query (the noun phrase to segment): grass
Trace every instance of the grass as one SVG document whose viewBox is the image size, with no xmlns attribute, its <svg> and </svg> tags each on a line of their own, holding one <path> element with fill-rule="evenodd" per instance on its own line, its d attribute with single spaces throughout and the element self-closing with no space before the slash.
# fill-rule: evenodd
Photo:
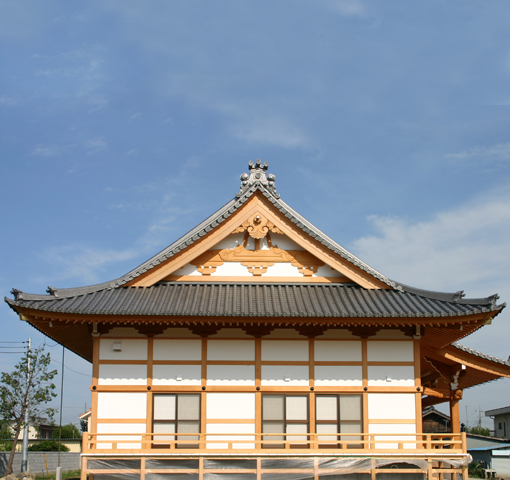
<svg viewBox="0 0 510 480">
<path fill-rule="evenodd" d="M 80 478 L 80 470 L 71 470 L 73 471 L 63 472 L 62 477 L 62 479 L 71 480 L 79 480 Z M 36 480 L 55 480 L 55 474 L 50 474 L 49 476 L 47 475 L 36 475 Z"/>
</svg>

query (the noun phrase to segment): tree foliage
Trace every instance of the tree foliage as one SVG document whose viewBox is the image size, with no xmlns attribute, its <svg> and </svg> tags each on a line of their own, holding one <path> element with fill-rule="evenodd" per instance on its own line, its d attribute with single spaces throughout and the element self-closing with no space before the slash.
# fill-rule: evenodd
<svg viewBox="0 0 510 480">
<path fill-rule="evenodd" d="M 8 425 L 8 424 L 4 423 L 0 425 L 0 451 L 10 451 L 12 448 L 12 440 L 11 442 L 12 435 L 12 431 Z"/>
<path fill-rule="evenodd" d="M 28 411 L 29 421 L 33 422 L 35 418 L 45 416 L 52 418 L 55 410 L 45 406 L 56 394 L 54 393 L 55 385 L 51 382 L 57 373 L 56 370 L 49 371 L 50 361 L 50 353 L 44 354 L 44 346 L 26 352 L 11 373 L 2 372 L 0 379 L 0 418 L 3 418 L 4 422 L 12 426 L 13 432 L 13 443 L 9 460 L 6 469 L 7 473 L 11 473 L 16 445 L 25 422 L 25 412 Z"/>
<path fill-rule="evenodd" d="M 61 427 L 61 433 L 60 438 L 65 439 L 81 439 L 82 435 L 80 431 L 76 425 L 70 423 Z M 53 430 L 52 435 L 52 439 L 59 439 L 59 429 L 58 427 Z"/>
<path fill-rule="evenodd" d="M 467 427 L 466 430 L 467 433 L 482 435 L 486 436 L 490 436 L 490 430 L 489 428 L 485 428 L 480 425 L 477 425 L 473 427 Z"/>
<path fill-rule="evenodd" d="M 35 443 L 27 448 L 30 451 L 59 451 L 59 442 L 53 438 L 49 440 L 45 440 Z M 60 444 L 60 452 L 66 452 L 71 451 L 66 445 Z"/>
</svg>

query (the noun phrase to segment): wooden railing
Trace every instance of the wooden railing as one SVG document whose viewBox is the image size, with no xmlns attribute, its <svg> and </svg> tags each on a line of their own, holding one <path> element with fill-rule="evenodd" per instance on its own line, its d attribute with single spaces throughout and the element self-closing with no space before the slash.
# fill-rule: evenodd
<svg viewBox="0 0 510 480">
<path fill-rule="evenodd" d="M 280 452 L 292 449 L 293 453 L 316 451 L 336 453 L 340 450 L 346 453 L 400 453 L 440 453 L 438 450 L 449 450 L 443 453 L 467 453 L 466 438 L 465 433 L 426 434 L 422 433 L 389 433 L 321 434 L 313 433 L 301 434 L 291 433 L 287 434 L 275 433 L 254 434 L 246 433 L 180 433 L 176 434 L 138 433 L 83 433 L 82 453 L 177 453 L 181 454 L 202 452 L 207 453 L 218 453 L 235 452 L 240 454 L 257 452 L 261 453 Z"/>
</svg>

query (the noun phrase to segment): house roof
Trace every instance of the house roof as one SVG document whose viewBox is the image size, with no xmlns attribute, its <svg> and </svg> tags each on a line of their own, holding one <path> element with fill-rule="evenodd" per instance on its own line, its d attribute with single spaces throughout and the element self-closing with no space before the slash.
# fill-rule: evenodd
<svg viewBox="0 0 510 480">
<path fill-rule="evenodd" d="M 487 446 L 481 447 L 477 447 L 468 449 L 468 451 L 486 451 L 503 449 L 504 450 L 510 448 L 510 444 L 506 443 L 504 444 L 495 444 Z"/>
<path fill-rule="evenodd" d="M 47 295 L 30 295 L 17 292 L 14 300 L 6 298 L 7 303 L 13 307 L 20 307 L 48 312 L 100 315 L 202 316 L 275 317 L 328 317 L 439 318 L 466 316 L 500 311 L 504 306 L 495 304 L 495 297 L 460 301 L 449 298 L 439 299 L 425 292 L 390 289 L 369 290 L 354 284 L 280 284 L 173 282 L 161 282 L 150 287 L 107 288 L 95 291 L 81 292 L 73 296 Z"/>
<path fill-rule="evenodd" d="M 502 407 L 497 409 L 489 410 L 485 411 L 485 416 L 494 416 L 508 414 L 510 413 L 510 406 L 506 407 Z M 510 362 L 505 362 L 509 365 L 510 365 Z"/>
</svg>

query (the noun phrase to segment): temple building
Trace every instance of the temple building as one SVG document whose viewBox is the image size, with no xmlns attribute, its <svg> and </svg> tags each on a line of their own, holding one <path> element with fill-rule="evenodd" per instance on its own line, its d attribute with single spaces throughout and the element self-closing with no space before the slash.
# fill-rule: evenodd
<svg viewBox="0 0 510 480">
<path fill-rule="evenodd" d="M 21 319 L 93 364 L 89 429 L 83 436 L 82 478 L 106 479 L 239 480 L 370 478 L 442 478 L 467 478 L 468 455 L 465 434 L 460 431 L 459 404 L 464 389 L 510 375 L 510 364 L 455 343 L 489 323 L 504 309 L 497 296 L 467 299 L 462 292 L 444 293 L 417 289 L 387 278 L 336 243 L 285 203 L 276 191 L 274 174 L 268 174 L 268 163 L 249 162 L 249 174 L 242 174 L 240 190 L 231 201 L 170 246 L 120 278 L 101 284 L 69 289 L 48 288 L 47 294 L 30 294 L 13 289 L 14 298 L 5 298 Z M 452 431 L 423 433 L 422 409 L 444 402 L 449 404 Z"/>
</svg>

